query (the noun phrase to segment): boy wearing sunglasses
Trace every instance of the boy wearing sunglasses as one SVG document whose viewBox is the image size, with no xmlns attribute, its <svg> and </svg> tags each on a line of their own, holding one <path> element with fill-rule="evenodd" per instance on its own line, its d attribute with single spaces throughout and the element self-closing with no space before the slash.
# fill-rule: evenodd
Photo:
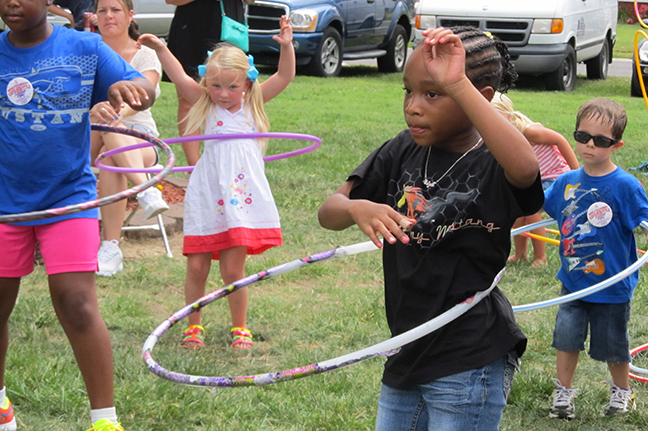
<svg viewBox="0 0 648 431">
<path fill-rule="evenodd" d="M 578 111 L 574 136 L 577 154 L 582 162 L 582 168 L 562 174 L 546 192 L 544 210 L 557 221 L 561 232 L 560 256 L 562 264 L 557 276 L 563 285 L 561 295 L 566 295 L 592 286 L 620 272 L 637 260 L 634 230 L 644 220 L 648 220 L 648 199 L 642 185 L 637 179 L 613 163 L 611 155 L 623 146 L 622 135 L 627 122 L 626 112 L 620 104 L 605 98 L 597 98 L 584 103 Z M 557 313 L 552 345 L 557 351 L 557 379 L 552 379 L 556 386 L 549 414 L 550 418 L 571 419 L 575 417 L 574 398 L 579 391 L 573 387 L 573 379 L 581 351 L 590 328 L 589 354 L 593 359 L 607 363 L 612 379 L 610 401 L 603 413 L 608 416 L 624 413 L 635 407 L 634 392 L 630 389 L 628 376 L 630 359 L 627 325 L 630 313 L 630 301 L 639 276 L 636 271 L 630 276 L 607 288 L 583 298 L 560 305 Z"/>
</svg>

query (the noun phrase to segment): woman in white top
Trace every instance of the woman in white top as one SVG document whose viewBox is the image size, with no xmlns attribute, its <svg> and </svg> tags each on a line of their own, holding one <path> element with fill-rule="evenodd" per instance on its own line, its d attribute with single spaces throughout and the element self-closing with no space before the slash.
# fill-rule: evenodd
<svg viewBox="0 0 648 431">
<path fill-rule="evenodd" d="M 137 48 L 136 41 L 139 36 L 137 23 L 132 19 L 134 14 L 132 0 L 96 0 L 96 22 L 103 41 L 141 73 L 156 87 L 156 97 L 160 94 L 159 80 L 161 75 L 161 65 L 154 51 L 146 47 Z M 119 243 L 126 207 L 126 201 L 122 200 L 101 208 L 101 214 L 104 238 L 98 253 L 98 275 L 111 276 L 123 269 L 123 256 L 119 247 Z M 126 106 L 117 114 L 106 101 L 94 106 L 91 111 L 91 122 L 131 128 L 157 137 L 159 135 L 150 109 L 143 111 L 135 111 Z M 145 173 L 135 173 L 123 174 L 104 170 L 100 172 L 99 197 L 108 196 L 128 188 L 127 180 L 136 186 L 147 180 Z M 124 167 L 151 167 L 157 162 L 157 154 L 154 147 L 147 147 L 137 150 L 124 152 L 105 159 L 103 164 Z M 116 148 L 128 146 L 143 141 L 127 135 L 92 131 L 91 154 L 93 162 L 99 153 Z M 161 192 L 156 188 L 152 187 L 138 194 L 137 198 L 147 218 L 154 217 L 169 208 L 164 201 Z"/>
</svg>

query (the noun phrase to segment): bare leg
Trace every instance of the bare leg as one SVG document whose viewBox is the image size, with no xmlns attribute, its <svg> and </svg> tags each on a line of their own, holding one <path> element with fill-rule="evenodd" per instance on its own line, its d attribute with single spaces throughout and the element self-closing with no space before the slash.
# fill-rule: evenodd
<svg viewBox="0 0 648 431">
<path fill-rule="evenodd" d="M 144 173 L 129 173 L 125 174 L 102 170 L 100 174 L 99 189 L 99 197 L 106 197 L 122 191 L 128 188 L 127 179 L 135 186 L 143 183 L 148 179 Z M 127 200 L 121 200 L 115 203 L 101 207 L 104 240 L 120 240 L 127 204 Z M 140 149 L 117 154 L 103 160 L 102 163 L 108 166 L 133 167 L 152 167 L 156 160 L 156 154 L 153 148 Z M 143 142 L 130 136 L 111 133 L 92 132 L 92 146 L 91 153 L 94 161 L 98 153 Z"/>
<path fill-rule="evenodd" d="M 246 246 L 238 246 L 219 251 L 220 269 L 221 276 L 226 286 L 245 277 Z M 227 296 L 232 317 L 232 326 L 246 328 L 246 322 L 248 299 L 248 288 L 245 287 L 234 292 Z"/>
<path fill-rule="evenodd" d="M 132 167 L 136 168 L 153 166 L 156 158 L 155 150 L 151 147 L 147 147 L 141 149 L 119 153 L 110 157 L 114 165 L 122 167 Z M 143 142 L 143 141 L 127 135 L 123 135 L 112 133 L 108 133 L 102 136 L 103 146 L 102 151 L 105 151 L 128 146 Z M 134 185 L 138 185 L 143 183 L 148 179 L 144 173 L 125 173 L 126 178 Z"/>
<path fill-rule="evenodd" d="M 0 302 L 0 389 L 5 386 L 4 375 L 5 377 L 6 363 L 6 358 L 8 349 L 9 337 L 9 328 L 8 319 L 14 307 L 19 290 L 20 278 L 0 278 L 0 291 L 3 299 Z"/>
<path fill-rule="evenodd" d="M 193 253 L 187 255 L 187 273 L 185 285 L 185 302 L 187 305 L 192 303 L 204 296 L 206 288 L 206 284 L 210 269 L 211 263 L 212 253 L 209 252 L 205 253 Z M 196 312 L 192 313 L 188 316 L 189 326 L 202 324 L 201 315 L 201 309 Z"/>
<path fill-rule="evenodd" d="M 125 198 L 114 203 L 101 207 L 102 223 L 104 238 L 107 241 L 115 240 L 119 241 L 121 237 L 121 232 L 124 220 L 124 216 L 126 211 L 127 201 Z M 99 196 L 100 198 L 112 195 L 127 189 L 127 183 L 126 178 L 123 174 L 109 171 L 102 171 L 100 175 L 99 188 Z M 106 165 L 113 165 L 112 161 L 107 159 L 104 161 Z"/>
<path fill-rule="evenodd" d="M 533 248 L 534 253 L 534 257 L 532 265 L 533 269 L 547 264 L 546 249 L 546 243 L 543 241 L 538 239 L 532 238 L 531 241 Z M 526 224 L 531 224 L 536 223 L 542 221 L 542 217 L 540 213 L 530 216 L 526 217 Z M 546 229 L 543 227 L 531 231 L 535 234 L 541 236 L 546 236 Z"/>
<path fill-rule="evenodd" d="M 509 257 L 508 260 L 510 262 L 515 262 L 521 260 L 526 260 L 527 256 L 527 237 L 520 235 L 516 235 L 513 239 L 514 241 L 515 251 L 514 255 Z M 526 225 L 526 217 L 519 217 L 513 225 L 513 229 L 519 228 Z"/>
<path fill-rule="evenodd" d="M 625 389 L 630 389 L 629 380 L 629 364 L 625 363 L 609 363 L 607 364 L 611 374 L 613 382 L 617 387 Z"/>
<path fill-rule="evenodd" d="M 109 334 L 105 324 L 99 312 L 94 272 L 76 272 L 50 275 L 49 282 L 52 301 L 58 318 L 69 340 L 84 381 L 92 409 L 114 407 L 113 390 L 113 359 Z"/>
<path fill-rule="evenodd" d="M 178 109 L 177 113 L 178 123 L 178 128 L 180 136 L 194 136 L 200 134 L 200 130 L 186 131 L 186 117 L 192 106 L 179 92 L 177 92 L 178 102 Z M 195 166 L 199 159 L 200 155 L 200 141 L 182 142 L 182 147 L 189 166 Z"/>
<path fill-rule="evenodd" d="M 567 352 L 563 351 L 557 351 L 557 361 L 556 365 L 557 369 L 557 378 L 565 388 L 573 388 L 573 378 L 579 359 L 580 351 L 571 351 Z"/>
</svg>

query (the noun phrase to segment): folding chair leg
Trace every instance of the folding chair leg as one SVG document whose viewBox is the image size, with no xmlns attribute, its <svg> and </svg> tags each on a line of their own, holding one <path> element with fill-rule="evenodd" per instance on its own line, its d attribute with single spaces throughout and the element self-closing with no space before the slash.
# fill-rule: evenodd
<svg viewBox="0 0 648 431">
<path fill-rule="evenodd" d="M 173 258 L 173 256 L 168 239 L 163 219 L 161 214 L 157 214 L 157 225 L 135 226 L 130 225 L 131 220 L 134 216 L 137 210 L 140 208 L 139 203 L 137 203 L 128 216 L 124 222 L 122 229 L 124 231 L 130 230 L 151 229 L 155 229 L 160 231 L 164 243 L 166 254 L 169 258 Z M 146 173 L 148 179 L 151 178 L 150 174 Z"/>
<path fill-rule="evenodd" d="M 167 258 L 168 257 L 173 259 L 173 255 L 171 251 L 170 244 L 169 244 L 166 231 L 161 214 L 158 214 L 157 217 L 159 227 L 163 240 L 166 251 Z"/>
</svg>

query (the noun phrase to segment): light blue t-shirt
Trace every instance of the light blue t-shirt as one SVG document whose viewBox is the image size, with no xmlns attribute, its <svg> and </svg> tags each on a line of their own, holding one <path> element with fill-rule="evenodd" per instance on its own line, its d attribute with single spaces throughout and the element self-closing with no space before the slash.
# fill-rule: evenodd
<svg viewBox="0 0 648 431">
<path fill-rule="evenodd" d="M 99 35 L 67 29 L 54 24 L 53 33 L 42 43 L 32 48 L 15 48 L 8 40 L 9 31 L 0 33 L 0 215 L 14 214 L 67 206 L 96 199 L 96 180 L 90 169 L 90 133 L 89 110 L 95 103 L 107 100 L 109 86 L 120 80 L 130 80 L 142 76 L 101 40 Z M 99 212 L 95 209 L 65 216 L 20 223 L 26 225 L 46 224 L 71 218 L 97 218 Z"/>
<path fill-rule="evenodd" d="M 544 210 L 553 218 L 557 220 L 561 238 L 559 249 L 562 264 L 557 276 L 567 289 L 572 293 L 592 286 L 622 271 L 637 260 L 636 244 L 633 230 L 644 220 L 648 220 L 648 199 L 644 190 L 638 179 L 618 167 L 615 171 L 605 176 L 595 177 L 586 174 L 583 168 L 562 174 L 546 192 Z M 597 293 L 584 297 L 582 301 L 598 303 L 625 303 L 632 299 L 634 289 L 638 281 L 638 271 L 628 277 Z"/>
</svg>

